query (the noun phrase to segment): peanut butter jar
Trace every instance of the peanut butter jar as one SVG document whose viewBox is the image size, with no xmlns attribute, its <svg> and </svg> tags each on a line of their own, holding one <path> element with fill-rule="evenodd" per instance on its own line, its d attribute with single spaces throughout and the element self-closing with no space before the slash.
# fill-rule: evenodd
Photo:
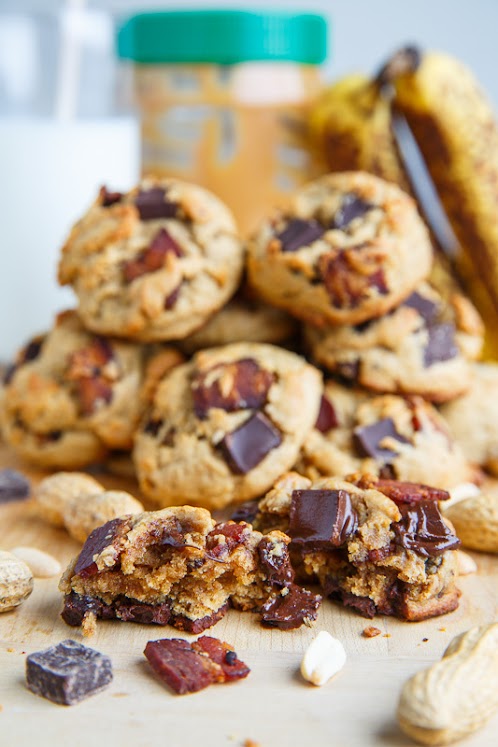
<svg viewBox="0 0 498 747">
<path fill-rule="evenodd" d="M 118 54 L 125 63 L 127 86 L 141 121 L 143 172 L 172 176 L 199 184 L 211 190 L 231 207 L 244 234 L 252 231 L 262 217 L 276 205 L 284 206 L 289 194 L 313 176 L 313 165 L 307 148 L 305 123 L 308 109 L 321 89 L 320 64 L 325 60 L 327 48 L 327 25 L 325 19 L 318 14 L 222 10 L 141 13 L 128 18 L 119 29 L 117 39 Z"/>
</svg>

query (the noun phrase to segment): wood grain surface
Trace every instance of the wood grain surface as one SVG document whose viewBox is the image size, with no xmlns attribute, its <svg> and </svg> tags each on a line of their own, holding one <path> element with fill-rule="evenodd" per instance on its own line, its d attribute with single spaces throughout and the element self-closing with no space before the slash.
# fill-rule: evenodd
<svg viewBox="0 0 498 747">
<path fill-rule="evenodd" d="M 41 747 L 112 745 L 130 747 L 367 747 L 371 746 L 408 747 L 414 743 L 399 731 L 394 718 L 399 691 L 404 680 L 440 657 L 452 637 L 472 626 L 497 620 L 498 596 L 498 557 L 474 553 L 479 573 L 460 579 L 462 594 L 459 609 L 446 616 L 412 624 L 381 616 L 371 622 L 325 599 L 315 626 L 288 632 L 261 628 L 255 615 L 232 611 L 207 633 L 229 642 L 252 670 L 248 678 L 235 684 L 217 685 L 193 695 L 175 696 L 153 676 L 142 653 L 147 641 L 165 637 L 194 638 L 172 628 L 112 622 L 99 623 L 96 634 L 83 642 L 111 656 L 115 679 L 105 691 L 73 707 L 58 706 L 27 691 L 24 678 L 26 655 L 69 638 L 82 640 L 79 630 L 68 627 L 61 619 L 62 596 L 57 588 L 58 579 L 35 580 L 34 593 L 17 611 L 0 614 L 0 747 L 34 746 Z M 8 550 L 18 545 L 29 545 L 52 553 L 64 565 L 81 547 L 62 530 L 51 529 L 33 514 L 27 501 L 0 505 L 1 549 Z M 348 657 L 345 669 L 324 687 L 309 686 L 298 673 L 302 654 L 313 637 L 323 628 L 343 641 Z M 466 747 L 490 747 L 498 744 L 498 717 L 464 743 Z M 19 467 L 36 483 L 42 475 L 20 463 L 5 447 L 0 447 L 0 466 Z M 96 475 L 107 486 L 135 489 L 130 481 L 103 475 Z M 383 632 L 371 640 L 362 636 L 362 630 L 371 623 Z"/>
</svg>

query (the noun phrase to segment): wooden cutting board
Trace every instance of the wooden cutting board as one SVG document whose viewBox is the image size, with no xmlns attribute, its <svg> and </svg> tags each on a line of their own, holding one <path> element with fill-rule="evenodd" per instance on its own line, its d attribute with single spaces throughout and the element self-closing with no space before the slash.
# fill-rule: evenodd
<svg viewBox="0 0 498 747">
<path fill-rule="evenodd" d="M 229 685 L 217 685 L 193 695 L 175 696 L 153 676 L 142 653 L 148 640 L 181 635 L 175 629 L 116 622 L 99 623 L 96 635 L 84 642 L 112 657 L 115 678 L 107 690 L 73 707 L 58 706 L 30 693 L 24 683 L 25 654 L 48 647 L 70 637 L 81 641 L 80 631 L 69 627 L 59 618 L 63 599 L 57 588 L 58 579 L 36 580 L 33 594 L 18 610 L 0 615 L 0 745 L 7 747 L 34 745 L 38 747 L 113 745 L 136 747 L 241 747 L 368 747 L 373 746 L 402 747 L 414 744 L 396 727 L 395 712 L 400 687 L 407 678 L 440 657 L 451 638 L 470 627 L 497 620 L 498 599 L 498 558 L 474 553 L 480 571 L 459 581 L 462 595 L 459 609 L 447 616 L 410 624 L 382 616 L 370 622 L 325 599 L 314 627 L 285 632 L 261 628 L 255 615 L 232 611 L 207 633 L 230 643 L 251 669 L 248 679 Z M 27 544 L 50 552 L 64 564 L 81 548 L 62 531 L 51 528 L 32 515 L 26 503 L 18 502 L 0 506 L 1 550 Z M 320 689 L 307 684 L 298 673 L 302 654 L 316 633 L 324 628 L 343 642 L 349 658 L 340 675 Z M 465 742 L 466 747 L 490 747 L 497 744 L 498 717 Z M 44 475 L 22 464 L 6 447 L 0 446 L 0 467 L 20 467 L 35 483 Z M 137 490 L 131 481 L 103 475 L 97 477 L 107 486 Z M 372 639 L 362 637 L 362 630 L 372 623 L 383 633 Z"/>
</svg>

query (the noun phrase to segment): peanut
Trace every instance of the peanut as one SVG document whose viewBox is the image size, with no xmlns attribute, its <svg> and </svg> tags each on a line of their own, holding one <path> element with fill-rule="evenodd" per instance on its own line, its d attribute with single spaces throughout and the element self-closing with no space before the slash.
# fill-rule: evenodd
<svg viewBox="0 0 498 747">
<path fill-rule="evenodd" d="M 81 542 L 85 542 L 89 534 L 97 527 L 113 519 L 126 514 L 135 514 L 143 512 L 144 508 L 140 502 L 127 492 L 121 491 L 105 491 L 90 495 L 80 495 L 75 497 L 65 505 L 63 516 L 64 524 L 71 537 Z"/>
<path fill-rule="evenodd" d="M 12 549 L 12 553 L 29 567 L 32 573 L 35 578 L 47 578 L 60 575 L 61 571 L 61 565 L 53 556 L 38 549 L 33 547 L 27 547 L 21 546 Z"/>
<path fill-rule="evenodd" d="M 64 527 L 63 515 L 66 504 L 74 498 L 81 495 L 85 496 L 102 492 L 105 488 L 91 476 L 78 472 L 58 472 L 42 480 L 35 491 L 34 496 L 34 503 L 37 513 L 46 521 L 56 527 Z"/>
<path fill-rule="evenodd" d="M 420 743 L 430 745 L 445 745 L 460 739 L 481 727 L 498 708 L 498 622 L 483 627 L 474 627 L 453 639 L 444 653 L 441 661 L 418 673 L 406 682 L 401 692 L 397 713 L 399 724 L 404 732 Z"/>
<path fill-rule="evenodd" d="M 31 593 L 33 589 L 33 576 L 28 566 L 10 552 L 0 551 L 0 612 L 10 611 L 23 602 Z"/>
<path fill-rule="evenodd" d="M 304 679 L 315 685 L 319 686 L 323 685 L 343 668 L 346 661 L 346 654 L 342 643 L 325 631 L 320 631 L 310 644 L 305 653 L 301 663 L 301 673 Z"/>
<path fill-rule="evenodd" d="M 467 548 L 484 552 L 498 553 L 498 495 L 484 494 L 461 501 L 451 507 L 445 512 L 445 516 L 451 521 L 463 545 Z"/>
</svg>

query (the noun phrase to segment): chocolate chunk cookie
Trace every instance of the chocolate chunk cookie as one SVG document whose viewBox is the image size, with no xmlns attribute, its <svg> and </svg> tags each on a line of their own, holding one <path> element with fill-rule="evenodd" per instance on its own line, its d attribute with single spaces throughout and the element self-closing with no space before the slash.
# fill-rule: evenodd
<svg viewBox="0 0 498 747">
<path fill-rule="evenodd" d="M 445 489 L 470 480 L 474 476 L 460 448 L 453 440 L 445 422 L 433 406 L 419 397 L 402 397 L 394 395 L 373 395 L 331 382 L 326 383 L 319 416 L 314 428 L 305 440 L 295 469 L 312 478 L 322 475 L 342 476 L 350 472 L 360 471 L 405 480 L 426 483 Z"/>
<path fill-rule="evenodd" d="M 498 363 L 479 363 L 472 366 L 470 387 L 466 394 L 458 399 L 442 407 L 441 412 L 457 441 L 463 449 L 469 461 L 486 469 L 498 477 Z"/>
<path fill-rule="evenodd" d="M 290 473 L 282 476 L 260 504 L 256 524 L 263 531 L 276 526 L 291 537 L 289 548 L 292 561 L 301 579 L 318 580 L 325 594 L 369 618 L 377 614 L 392 615 L 410 621 L 416 621 L 453 611 L 458 605 L 459 593 L 455 585 L 457 566 L 454 550 L 460 545 L 459 541 L 440 513 L 437 501 L 449 497 L 447 493 L 422 485 L 365 477 L 349 479 L 329 478 L 312 481 L 296 473 Z"/>
<path fill-rule="evenodd" d="M 41 466 L 74 469 L 102 460 L 110 449 L 131 450 L 133 435 L 145 405 L 140 393 L 141 385 L 148 377 L 147 367 L 153 363 L 150 353 L 144 346 L 95 335 L 86 331 L 76 313 L 71 311 L 59 314 L 53 328 L 43 337 L 36 338 L 20 351 L 14 364 L 8 371 L 0 402 L 2 429 L 5 440 L 28 460 Z M 170 348 L 161 358 L 163 364 L 174 365 L 182 360 L 181 355 Z"/>
<path fill-rule="evenodd" d="M 190 354 L 206 348 L 240 342 L 254 342 L 276 344 L 287 342 L 297 334 L 297 324 L 294 318 L 282 311 L 260 302 L 237 296 L 218 312 L 200 329 L 179 342 L 179 346 L 185 353 Z"/>
<path fill-rule="evenodd" d="M 381 315 L 400 304 L 430 272 L 432 252 L 428 234 L 412 199 L 397 187 L 369 174 L 358 172 L 348 172 L 324 176 L 297 192 L 288 211 L 267 220 L 249 244 L 248 271 L 250 284 L 263 299 L 316 326 L 335 324 L 357 324 Z"/>
<path fill-rule="evenodd" d="M 202 188 L 175 180 L 147 178 L 127 194 L 110 193 L 103 189 L 93 206 L 73 228 L 63 249 L 59 269 L 59 282 L 64 285 L 72 285 L 79 300 L 79 312 L 86 326 L 95 332 L 120 336 L 148 342 L 182 338 L 201 326 L 232 296 L 239 284 L 243 265 L 243 251 L 231 213 L 217 197 Z"/>
<path fill-rule="evenodd" d="M 162 506 L 188 503 L 219 509 L 233 501 L 240 502 L 262 495 L 279 475 L 294 464 L 301 446 L 317 417 L 322 386 L 320 373 L 299 356 L 271 345 L 240 343 L 198 352 L 191 361 L 166 375 L 159 384 L 149 412 L 136 436 L 134 458 L 141 489 L 152 500 Z"/>
<path fill-rule="evenodd" d="M 435 402 L 447 401 L 461 395 L 468 388 L 471 376 L 469 361 L 477 358 L 481 352 L 483 337 L 483 323 L 470 301 L 460 294 L 453 294 L 447 304 L 433 288 L 424 282 L 397 308 L 384 316 L 353 326 L 338 326 L 319 329 L 308 324 L 306 331 L 306 340 L 313 359 L 330 371 L 375 391 L 412 394 L 418 394 Z"/>
<path fill-rule="evenodd" d="M 265 616 L 265 606 L 284 596 L 296 597 L 300 590 L 293 583 L 294 576 L 287 551 L 288 537 L 280 532 L 270 532 L 264 536 L 245 523 L 228 522 L 216 524 L 207 510 L 180 506 L 113 520 L 95 530 L 88 538 L 79 556 L 70 564 L 60 583 L 60 589 L 65 595 L 63 618 L 68 625 L 92 628 L 98 618 L 164 625 L 168 624 L 192 633 L 198 633 L 213 625 L 223 617 L 230 605 L 242 610 L 260 610 Z M 307 592 L 299 608 L 295 608 L 292 627 L 297 627 L 306 620 L 315 619 L 320 597 Z"/>
</svg>

